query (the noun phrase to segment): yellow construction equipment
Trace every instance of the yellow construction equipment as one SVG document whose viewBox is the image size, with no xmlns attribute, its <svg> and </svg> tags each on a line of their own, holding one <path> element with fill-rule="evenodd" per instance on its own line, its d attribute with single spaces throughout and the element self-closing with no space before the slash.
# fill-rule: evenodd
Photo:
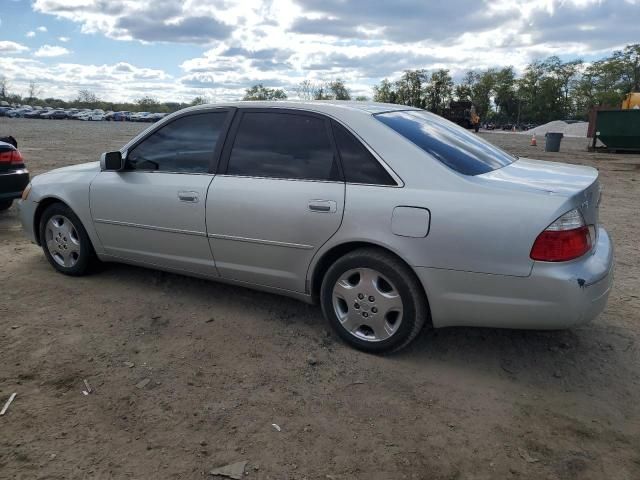
<svg viewBox="0 0 640 480">
<path fill-rule="evenodd" d="M 623 100 L 621 108 L 624 110 L 633 109 L 640 109 L 640 92 L 633 92 L 626 95 L 624 100 Z"/>
</svg>

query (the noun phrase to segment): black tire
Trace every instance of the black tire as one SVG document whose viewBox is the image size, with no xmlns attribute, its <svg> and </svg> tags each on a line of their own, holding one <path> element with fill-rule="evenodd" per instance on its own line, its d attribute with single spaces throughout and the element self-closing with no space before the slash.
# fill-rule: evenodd
<svg viewBox="0 0 640 480">
<path fill-rule="evenodd" d="M 39 228 L 39 234 L 40 242 L 46 258 L 53 267 L 58 271 L 64 274 L 72 276 L 81 276 L 89 273 L 96 260 L 96 255 L 90 240 L 80 220 L 69 207 L 61 203 L 55 203 L 46 208 L 41 217 Z M 70 222 L 74 233 L 74 237 L 78 240 L 79 246 L 79 251 L 73 265 L 69 266 L 62 265 L 55 260 L 48 247 L 48 240 L 46 230 L 47 224 L 51 218 L 57 216 L 61 216 L 66 218 Z M 64 238 L 64 243 L 71 239 Z"/>
<path fill-rule="evenodd" d="M 9 209 L 12 205 L 13 203 L 13 199 L 9 199 L 7 200 L 1 200 L 0 203 L 0 211 L 4 211 Z"/>
<path fill-rule="evenodd" d="M 395 352 L 405 347 L 418 335 L 429 318 L 429 307 L 423 288 L 415 274 L 404 262 L 386 251 L 376 248 L 362 248 L 349 253 L 337 260 L 328 270 L 323 279 L 320 295 L 320 300 L 324 316 L 336 332 L 345 342 L 359 350 L 379 354 Z M 333 291 L 339 279 L 350 271 L 362 268 L 373 269 L 390 281 L 400 296 L 402 303 L 402 315 L 400 324 L 390 337 L 382 340 L 374 341 L 359 338 L 344 327 L 338 317 L 333 301 Z M 359 308 L 371 308 L 373 304 L 368 304 Z"/>
<path fill-rule="evenodd" d="M 474 126 L 474 130 L 477 134 L 478 133 L 480 128 L 479 124 L 477 124 Z"/>
</svg>

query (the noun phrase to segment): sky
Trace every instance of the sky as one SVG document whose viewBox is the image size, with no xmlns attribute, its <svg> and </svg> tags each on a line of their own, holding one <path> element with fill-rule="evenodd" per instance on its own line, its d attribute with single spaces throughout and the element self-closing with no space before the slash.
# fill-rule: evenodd
<svg viewBox="0 0 640 480">
<path fill-rule="evenodd" d="M 640 0 L 445 0 L 133 0 L 0 0 L 0 75 L 7 77 L 10 91 L 26 95 L 30 80 L 37 83 L 41 97 L 75 99 L 80 89 L 87 89 L 107 101 L 130 101 L 149 95 L 160 101 L 190 101 L 197 96 L 206 96 L 211 102 L 241 99 L 245 89 L 256 83 L 285 90 L 295 98 L 295 86 L 305 79 L 317 82 L 343 78 L 354 95 L 372 96 L 372 86 L 387 78 L 397 78 L 407 68 L 448 68 L 456 79 L 468 70 L 513 65 L 519 73 L 530 61 L 556 55 L 565 60 L 581 58 L 589 63 L 629 44 L 640 42 Z"/>
</svg>

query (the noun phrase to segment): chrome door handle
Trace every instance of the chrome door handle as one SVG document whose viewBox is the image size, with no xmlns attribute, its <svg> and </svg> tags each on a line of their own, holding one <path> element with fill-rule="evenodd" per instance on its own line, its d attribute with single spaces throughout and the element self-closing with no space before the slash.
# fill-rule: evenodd
<svg viewBox="0 0 640 480">
<path fill-rule="evenodd" d="M 199 201 L 198 194 L 197 192 L 191 191 L 180 191 L 179 193 L 178 191 L 178 196 L 179 200 L 185 202 L 196 203 Z"/>
<path fill-rule="evenodd" d="M 337 205 L 335 201 L 327 200 L 311 200 L 308 204 L 309 210 L 313 212 L 330 213 L 335 213 L 337 209 Z"/>
</svg>

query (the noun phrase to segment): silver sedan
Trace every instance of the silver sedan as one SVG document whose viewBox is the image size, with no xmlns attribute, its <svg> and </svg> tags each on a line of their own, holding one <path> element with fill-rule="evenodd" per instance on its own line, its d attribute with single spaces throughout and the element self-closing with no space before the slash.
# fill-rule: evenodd
<svg viewBox="0 0 640 480">
<path fill-rule="evenodd" d="M 345 342 L 368 352 L 387 352 L 401 349 L 416 337 L 424 325 L 558 329 L 588 322 L 604 309 L 612 283 L 613 249 L 607 232 L 598 225 L 600 190 L 597 169 L 518 158 L 493 146 L 476 135 L 428 112 L 403 106 L 357 102 L 244 102 L 188 108 L 169 116 L 137 136 L 118 151 L 104 153 L 100 161 L 58 169 L 35 177 L 24 193 L 19 209 L 25 233 L 42 248 L 53 268 L 68 275 L 84 275 L 95 261 L 122 262 L 241 285 L 319 303 L 328 321 Z"/>
</svg>

